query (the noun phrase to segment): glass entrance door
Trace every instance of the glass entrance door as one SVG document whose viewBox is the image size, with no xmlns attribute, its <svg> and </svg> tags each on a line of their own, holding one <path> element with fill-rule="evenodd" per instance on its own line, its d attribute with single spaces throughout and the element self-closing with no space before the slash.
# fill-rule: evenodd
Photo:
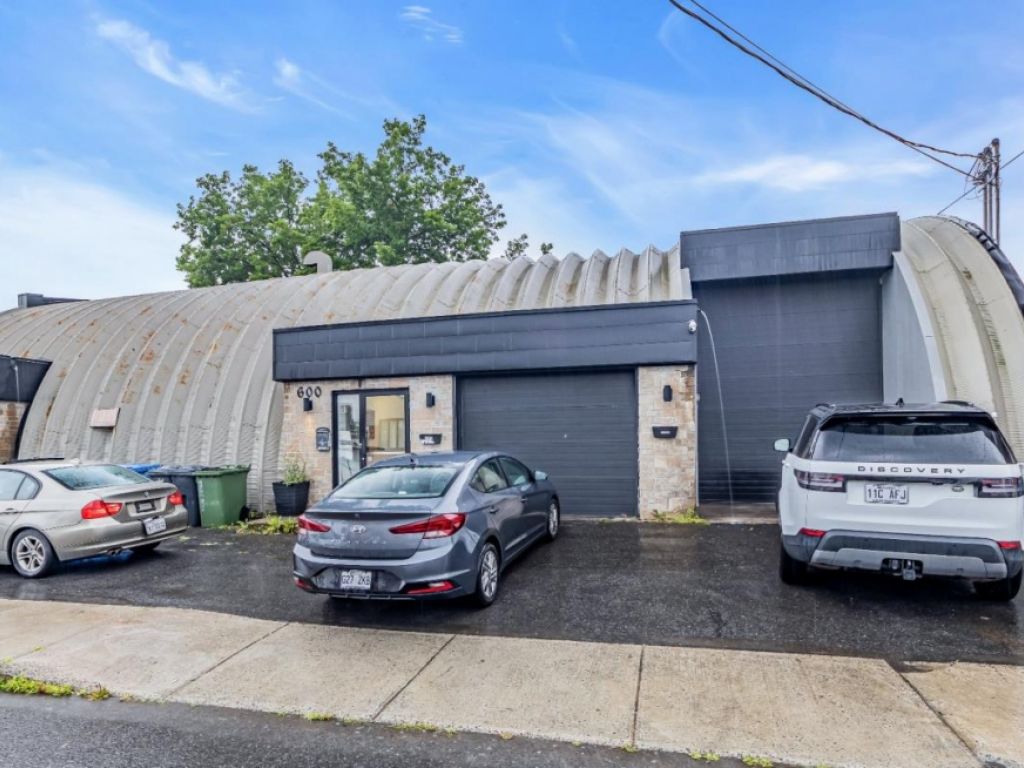
<svg viewBox="0 0 1024 768">
<path fill-rule="evenodd" d="M 335 447 L 335 485 L 340 484 L 359 471 L 362 465 L 363 440 L 361 436 L 361 408 L 360 395 L 337 393 L 334 398 L 336 443 Z"/>
<path fill-rule="evenodd" d="M 409 451 L 408 419 L 408 393 L 405 389 L 395 391 L 347 392 L 334 392 L 335 441 L 334 448 L 335 470 L 335 483 L 340 484 L 364 467 L 389 457 L 400 455 Z"/>
<path fill-rule="evenodd" d="M 389 394 L 364 395 L 364 409 L 365 449 L 364 466 L 408 452 L 408 439 L 406 417 L 407 393 Z"/>
</svg>

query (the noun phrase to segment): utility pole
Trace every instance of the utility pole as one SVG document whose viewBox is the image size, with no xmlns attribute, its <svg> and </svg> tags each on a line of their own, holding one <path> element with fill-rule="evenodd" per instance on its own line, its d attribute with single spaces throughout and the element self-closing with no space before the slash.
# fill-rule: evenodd
<svg viewBox="0 0 1024 768">
<path fill-rule="evenodd" d="M 999 138 L 994 138 L 979 154 L 972 171 L 972 184 L 981 191 L 983 210 L 983 229 L 998 243 L 1000 239 L 1000 144 Z"/>
</svg>

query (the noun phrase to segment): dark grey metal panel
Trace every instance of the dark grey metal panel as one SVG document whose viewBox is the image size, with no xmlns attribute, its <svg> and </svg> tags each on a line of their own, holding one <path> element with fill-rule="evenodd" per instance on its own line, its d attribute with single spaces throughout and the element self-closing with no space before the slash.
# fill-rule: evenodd
<svg viewBox="0 0 1024 768">
<path fill-rule="evenodd" d="M 570 516 L 614 516 L 637 515 L 638 463 L 637 409 L 635 371 L 607 371 L 587 373 L 538 374 L 494 377 L 465 377 L 458 379 L 458 428 L 460 449 L 499 450 L 521 458 L 532 468 L 546 470 L 559 491 L 563 514 Z"/>
<path fill-rule="evenodd" d="M 50 364 L 46 361 L 33 360 L 5 355 L 0 355 L 0 401 L 17 402 L 31 402 Z"/>
<path fill-rule="evenodd" d="M 719 362 L 734 499 L 747 501 L 774 500 L 780 473 L 780 455 L 773 451 L 772 441 L 781 436 L 795 441 L 807 411 L 818 402 L 850 403 L 875 402 L 882 400 L 882 374 L 879 277 L 869 273 L 830 274 L 695 284 L 695 294 L 709 319 Z M 729 500 L 729 487 L 717 384 L 710 340 L 702 317 L 700 335 L 698 454 L 700 501 Z"/>
<path fill-rule="evenodd" d="M 521 311 L 275 330 L 274 336 L 274 380 L 285 381 L 455 373 L 687 363 L 696 361 L 696 340 L 686 327 L 696 316 L 696 304 L 691 301 L 643 303 L 567 309 Z"/>
<path fill-rule="evenodd" d="M 882 270 L 892 268 L 892 252 L 900 250 L 900 227 L 898 215 L 894 213 L 879 214 L 688 232 L 681 233 L 681 264 L 689 269 L 692 282 L 751 278 L 766 276 L 852 270 Z"/>
</svg>

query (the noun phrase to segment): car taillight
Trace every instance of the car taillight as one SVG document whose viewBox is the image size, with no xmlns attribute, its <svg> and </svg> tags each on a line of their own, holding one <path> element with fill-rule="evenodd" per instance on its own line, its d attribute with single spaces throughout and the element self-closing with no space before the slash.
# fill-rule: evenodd
<svg viewBox="0 0 1024 768">
<path fill-rule="evenodd" d="M 449 513 L 433 516 L 425 520 L 394 527 L 389 529 L 391 533 L 400 534 L 410 534 L 421 533 L 424 538 L 440 538 L 452 536 L 464 525 L 466 517 L 465 513 Z"/>
<path fill-rule="evenodd" d="M 171 505 L 176 506 L 182 506 L 185 502 L 183 494 L 179 490 L 171 493 L 168 497 L 168 501 Z"/>
<path fill-rule="evenodd" d="M 86 503 L 81 510 L 81 517 L 84 519 L 96 519 L 113 516 L 119 513 L 123 506 L 121 503 L 104 501 L 97 499 Z"/>
<path fill-rule="evenodd" d="M 1006 498 L 1019 497 L 1024 495 L 1024 481 L 1019 477 L 1002 478 L 980 479 L 977 484 L 977 493 L 978 497 L 996 498 Z"/>
<path fill-rule="evenodd" d="M 1023 547 L 1020 541 L 999 541 L 997 543 L 1000 549 L 1006 551 L 1015 550 L 1019 550 Z"/>
<path fill-rule="evenodd" d="M 825 537 L 826 531 L 818 529 L 800 528 L 799 534 L 814 538 L 820 538 Z"/>
<path fill-rule="evenodd" d="M 405 594 L 414 595 L 422 595 L 439 593 L 452 590 L 454 586 L 452 582 L 446 580 L 444 581 L 432 582 L 422 585 L 408 588 Z"/>
<path fill-rule="evenodd" d="M 297 520 L 298 529 L 305 531 L 319 533 L 325 533 L 330 531 L 331 529 L 329 525 L 313 520 L 304 515 L 300 515 Z"/>
<path fill-rule="evenodd" d="M 808 472 L 800 470 L 795 470 L 795 476 L 797 481 L 800 486 L 807 489 L 820 491 L 839 492 L 845 491 L 846 479 L 844 475 L 816 472 Z"/>
</svg>

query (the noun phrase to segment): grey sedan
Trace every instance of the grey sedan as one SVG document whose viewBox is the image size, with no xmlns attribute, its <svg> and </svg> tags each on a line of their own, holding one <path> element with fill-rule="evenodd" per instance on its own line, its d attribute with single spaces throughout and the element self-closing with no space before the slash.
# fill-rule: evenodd
<svg viewBox="0 0 1024 768">
<path fill-rule="evenodd" d="M 470 596 L 481 606 L 491 605 L 498 595 L 503 568 L 537 540 L 554 540 L 561 524 L 558 492 L 543 471 L 532 471 L 519 460 L 499 453 L 456 452 L 405 456 L 382 461 L 353 476 L 299 518 L 299 532 L 293 555 L 295 584 L 305 591 L 345 597 L 407 599 Z"/>
<path fill-rule="evenodd" d="M 76 463 L 61 461 L 37 461 L 0 465 L 0 565 L 11 564 L 20 576 L 31 578 L 45 576 L 58 562 L 127 550 L 146 551 L 155 549 L 162 541 L 185 530 L 187 526 L 187 513 L 181 493 L 171 484 L 154 481 L 118 465 Z"/>
</svg>

